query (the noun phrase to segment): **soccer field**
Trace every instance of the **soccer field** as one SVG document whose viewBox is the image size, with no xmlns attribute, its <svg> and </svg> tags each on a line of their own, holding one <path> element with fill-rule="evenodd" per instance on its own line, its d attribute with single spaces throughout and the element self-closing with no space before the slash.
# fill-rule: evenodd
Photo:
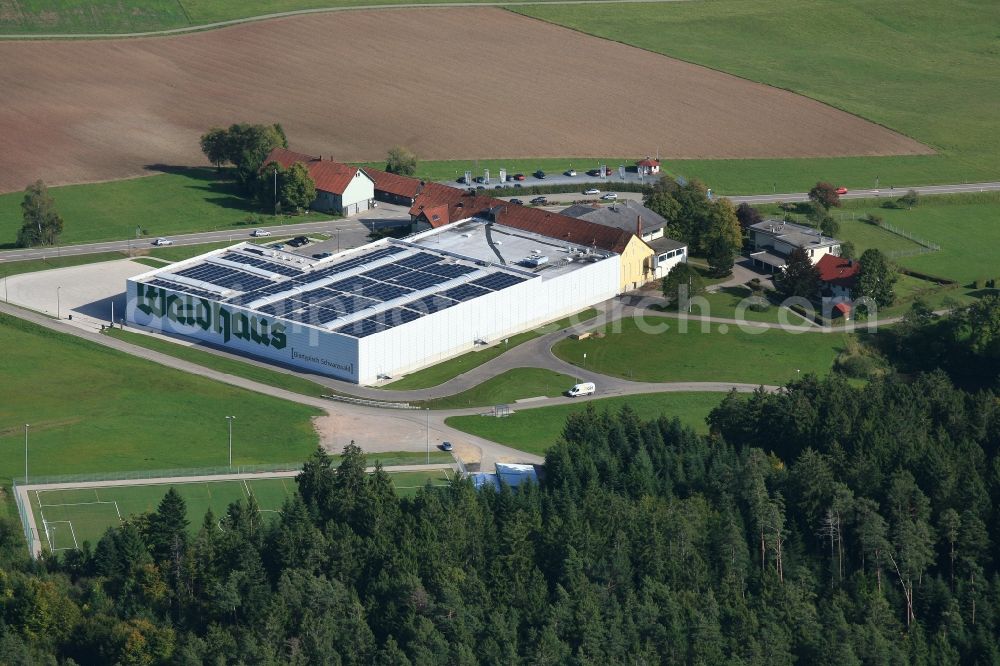
<svg viewBox="0 0 1000 666">
<path fill-rule="evenodd" d="M 221 480 L 169 483 L 158 483 L 154 480 L 132 485 L 111 485 L 98 487 L 51 489 L 27 489 L 35 521 L 35 531 L 43 546 L 54 553 L 81 547 L 86 540 L 95 545 L 107 529 L 134 515 L 154 511 L 170 487 L 174 487 L 184 500 L 187 507 L 190 533 L 200 530 L 203 517 L 209 509 L 220 519 L 231 503 L 254 497 L 264 518 L 277 516 L 285 500 L 297 491 L 294 475 L 280 478 Z M 429 482 L 435 486 L 447 485 L 453 475 L 447 468 L 422 471 L 389 472 L 398 496 L 411 497 Z"/>
</svg>

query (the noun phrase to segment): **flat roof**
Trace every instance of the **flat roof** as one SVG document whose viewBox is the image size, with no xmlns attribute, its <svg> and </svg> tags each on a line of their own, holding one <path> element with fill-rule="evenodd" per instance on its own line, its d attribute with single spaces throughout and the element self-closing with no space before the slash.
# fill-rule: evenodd
<svg viewBox="0 0 1000 666">
<path fill-rule="evenodd" d="M 452 253 L 478 261 L 504 265 L 519 271 L 526 271 L 545 278 L 568 273 L 584 265 L 613 256 L 612 252 L 564 241 L 551 237 L 491 222 L 487 218 L 473 217 L 446 226 L 420 233 L 407 239 L 424 248 Z M 487 240 L 487 228 L 492 245 Z"/>
<path fill-rule="evenodd" d="M 793 246 L 801 248 L 822 247 L 842 244 L 840 240 L 822 235 L 820 231 L 806 226 L 775 219 L 768 219 L 750 226 L 751 230 L 765 234 Z"/>
<path fill-rule="evenodd" d="M 645 242 L 657 253 L 667 252 L 680 249 L 687 247 L 687 244 L 675 240 L 665 236 Z"/>
<path fill-rule="evenodd" d="M 404 239 L 384 239 L 319 260 L 246 242 L 173 264 L 139 276 L 139 282 L 245 308 L 267 316 L 361 338 L 532 279 L 544 279 L 608 257 L 610 253 L 559 242 L 553 239 L 473 218 Z M 492 246 L 486 239 L 488 225 Z"/>
</svg>

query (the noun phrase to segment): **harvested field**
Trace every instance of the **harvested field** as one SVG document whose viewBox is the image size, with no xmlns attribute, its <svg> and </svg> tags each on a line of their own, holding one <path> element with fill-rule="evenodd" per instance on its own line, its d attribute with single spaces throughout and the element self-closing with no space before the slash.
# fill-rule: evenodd
<svg viewBox="0 0 1000 666">
<path fill-rule="evenodd" d="M 657 151 L 671 158 L 799 157 L 930 153 L 929 149 L 912 139 L 801 96 L 494 8 L 368 10 L 289 18 L 176 37 L 135 40 L 0 43 L 0 88 L 6 92 L 0 111 L 0 192 L 18 189 L 37 177 L 58 184 L 143 175 L 152 164 L 202 164 L 197 138 L 207 127 L 238 121 L 283 123 L 294 148 L 350 161 L 381 159 L 392 144 L 404 144 L 426 159 L 647 154 Z"/>
</svg>

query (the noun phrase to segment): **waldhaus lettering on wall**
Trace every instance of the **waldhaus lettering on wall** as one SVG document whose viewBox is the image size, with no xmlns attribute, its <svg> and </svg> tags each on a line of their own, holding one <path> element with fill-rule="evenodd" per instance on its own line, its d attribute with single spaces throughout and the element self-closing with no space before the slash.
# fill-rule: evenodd
<svg viewBox="0 0 1000 666">
<path fill-rule="evenodd" d="M 231 311 L 220 304 L 189 295 L 168 294 L 165 289 L 136 282 L 137 296 L 136 307 L 146 315 L 167 320 L 185 326 L 196 326 L 205 331 L 211 330 L 220 335 L 226 344 L 233 338 L 252 342 L 279 350 L 286 347 L 287 341 L 284 324 L 264 318 Z"/>
</svg>

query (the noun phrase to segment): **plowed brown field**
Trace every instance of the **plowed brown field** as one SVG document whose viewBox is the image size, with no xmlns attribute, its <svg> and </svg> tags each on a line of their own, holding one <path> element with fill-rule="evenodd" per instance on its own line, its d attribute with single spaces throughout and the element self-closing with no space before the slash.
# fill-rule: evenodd
<svg viewBox="0 0 1000 666">
<path fill-rule="evenodd" d="M 0 191 L 18 190 L 37 177 L 56 184 L 141 175 L 149 164 L 203 164 L 197 138 L 207 127 L 239 121 L 283 123 L 295 149 L 348 161 L 380 159 L 392 144 L 407 145 L 423 158 L 536 157 L 662 154 L 674 158 L 790 157 L 913 154 L 932 152 L 912 139 L 801 96 L 496 9 L 456 8 L 362 11 L 289 18 L 176 37 L 135 40 L 0 43 Z"/>
</svg>

